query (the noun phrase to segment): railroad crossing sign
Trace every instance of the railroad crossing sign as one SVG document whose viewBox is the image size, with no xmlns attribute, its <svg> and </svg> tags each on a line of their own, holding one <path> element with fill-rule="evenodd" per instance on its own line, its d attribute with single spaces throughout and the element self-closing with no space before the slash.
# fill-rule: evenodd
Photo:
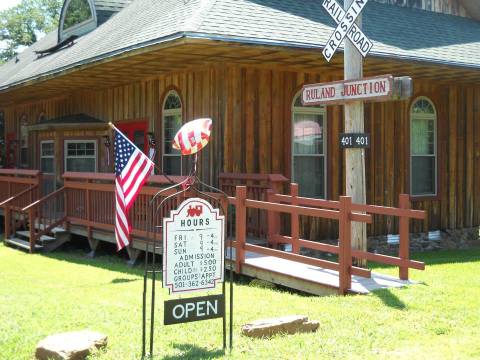
<svg viewBox="0 0 480 360">
<path fill-rule="evenodd" d="M 348 37 L 364 58 L 367 55 L 373 46 L 373 44 L 360 29 L 355 23 L 357 18 L 368 1 L 369 0 L 355 0 L 346 12 L 336 0 L 323 0 L 322 6 L 327 11 L 337 24 L 337 27 L 332 34 L 327 42 L 323 52 L 325 59 L 329 62 L 345 37 Z"/>
</svg>

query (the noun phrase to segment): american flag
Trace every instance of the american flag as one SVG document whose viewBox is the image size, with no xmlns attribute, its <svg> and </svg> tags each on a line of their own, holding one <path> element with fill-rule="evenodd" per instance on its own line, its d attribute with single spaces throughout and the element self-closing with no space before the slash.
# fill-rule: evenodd
<svg viewBox="0 0 480 360">
<path fill-rule="evenodd" d="M 117 245 L 117 249 L 120 250 L 129 244 L 129 238 L 131 227 L 128 218 L 128 211 L 133 204 L 143 185 L 151 173 L 154 165 L 152 161 L 128 139 L 118 129 L 114 128 L 115 132 L 115 139 L 114 143 L 115 151 L 115 171 L 116 175 L 115 186 L 116 202 L 115 225 L 115 234 Z"/>
</svg>

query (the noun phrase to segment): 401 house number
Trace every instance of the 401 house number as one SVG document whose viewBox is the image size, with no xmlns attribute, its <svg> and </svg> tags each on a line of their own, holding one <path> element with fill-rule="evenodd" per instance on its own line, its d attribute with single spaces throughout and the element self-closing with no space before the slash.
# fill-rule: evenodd
<svg viewBox="0 0 480 360">
<path fill-rule="evenodd" d="M 370 134 L 366 134 L 358 133 L 359 134 L 351 133 L 343 133 L 341 134 L 340 135 L 340 147 L 343 148 L 369 148 L 370 146 Z"/>
</svg>

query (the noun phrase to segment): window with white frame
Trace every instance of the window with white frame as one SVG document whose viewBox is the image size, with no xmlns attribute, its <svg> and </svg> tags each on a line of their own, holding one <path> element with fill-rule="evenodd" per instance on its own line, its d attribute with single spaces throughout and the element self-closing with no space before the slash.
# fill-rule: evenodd
<svg viewBox="0 0 480 360">
<path fill-rule="evenodd" d="M 411 122 L 410 129 L 410 153 L 411 157 L 410 166 L 410 183 L 411 195 L 416 196 L 433 196 L 437 194 L 437 128 L 436 124 L 437 120 L 436 111 L 432 102 L 427 97 L 420 97 L 413 102 L 410 113 Z"/>
<path fill-rule="evenodd" d="M 55 156 L 54 141 L 50 140 L 45 141 L 40 141 L 40 170 L 45 174 L 55 174 Z"/>
<path fill-rule="evenodd" d="M 298 183 L 299 187 L 299 195 L 307 197 L 322 198 L 326 198 L 326 111 L 324 106 L 303 106 L 301 102 L 301 93 L 296 95 L 292 104 L 292 177 L 294 182 Z"/>
<path fill-rule="evenodd" d="M 162 164 L 163 172 L 168 175 L 181 175 L 182 173 L 181 152 L 172 148 L 173 141 L 176 134 L 182 125 L 182 105 L 181 100 L 176 91 L 173 90 L 168 92 L 165 98 L 162 109 Z"/>
<path fill-rule="evenodd" d="M 96 140 L 65 140 L 65 171 L 74 172 L 96 172 L 97 168 L 97 144 Z"/>
</svg>

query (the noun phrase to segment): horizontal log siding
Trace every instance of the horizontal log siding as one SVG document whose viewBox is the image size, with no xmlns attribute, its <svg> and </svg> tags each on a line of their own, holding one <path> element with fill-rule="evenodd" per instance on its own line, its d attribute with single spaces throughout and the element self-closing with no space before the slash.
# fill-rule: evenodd
<svg viewBox="0 0 480 360">
<path fill-rule="evenodd" d="M 161 155 L 161 109 L 163 97 L 169 89 L 176 89 L 182 97 L 185 121 L 208 115 L 214 119 L 213 140 L 201 157 L 201 169 L 207 179 L 215 182 L 218 172 L 281 173 L 291 179 L 291 107 L 293 98 L 303 84 L 337 80 L 328 74 L 305 73 L 243 66 L 220 65 L 205 67 L 150 79 L 105 90 L 76 93 L 59 98 L 5 108 L 7 132 L 18 131 L 14 121 L 24 113 L 31 119 L 36 119 L 42 111 L 50 118 L 82 112 L 106 121 L 110 120 L 149 119 L 151 130 L 155 131 L 158 146 L 157 163 Z M 480 225 L 480 181 L 476 181 L 480 175 L 480 87 L 417 81 L 415 83 L 415 96 L 428 96 L 435 104 L 438 116 L 438 197 L 413 201 L 414 208 L 428 211 L 428 220 L 424 223 L 414 221 L 411 230 L 415 232 L 437 229 L 460 228 Z M 409 191 L 409 153 L 410 101 L 367 104 L 365 108 L 365 129 L 371 134 L 372 146 L 366 151 L 367 201 L 371 204 L 397 206 L 398 193 Z M 337 200 L 343 192 L 344 162 L 343 155 L 338 146 L 338 134 L 343 131 L 343 106 L 328 106 L 327 111 L 327 198 Z M 312 219 L 301 219 L 305 237 L 336 237 L 336 227 L 329 223 L 311 223 Z M 375 218 L 369 229 L 369 234 L 398 233 L 398 224 L 387 218 Z"/>
</svg>

